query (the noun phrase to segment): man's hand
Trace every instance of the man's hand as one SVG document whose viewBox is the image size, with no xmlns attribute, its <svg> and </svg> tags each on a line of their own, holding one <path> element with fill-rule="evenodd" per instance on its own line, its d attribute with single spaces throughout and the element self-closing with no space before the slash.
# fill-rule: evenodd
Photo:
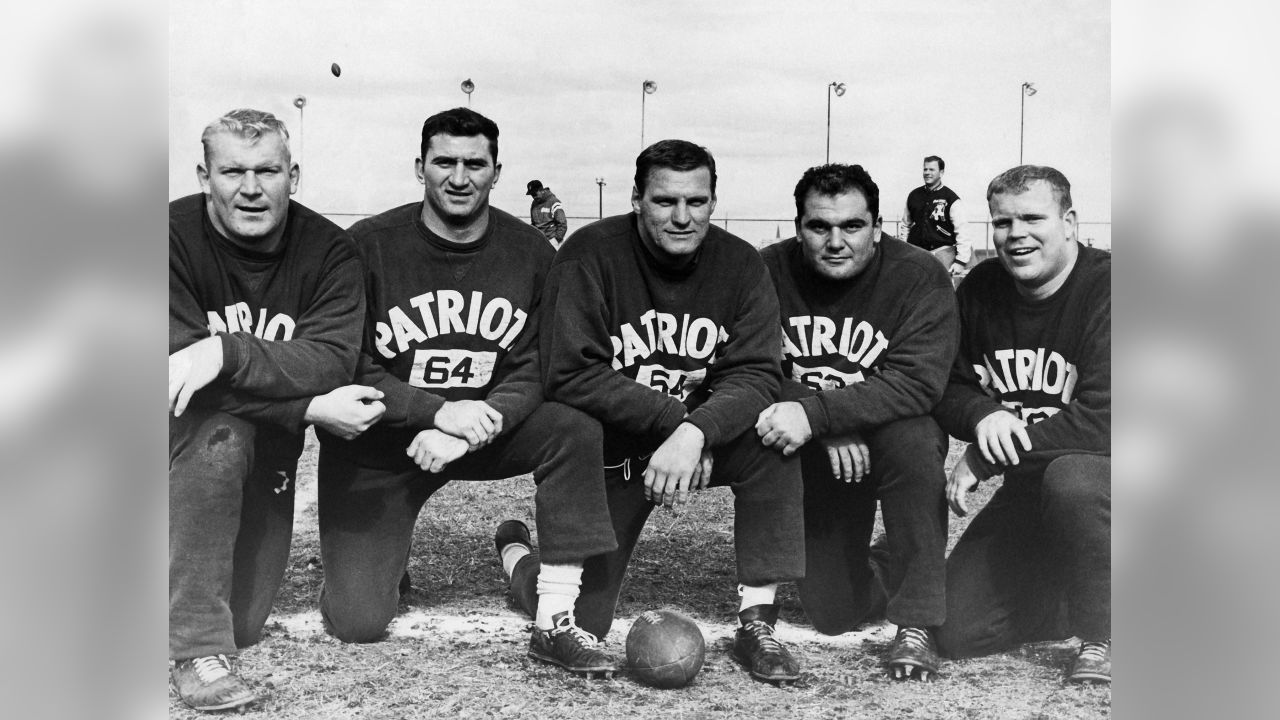
<svg viewBox="0 0 1280 720">
<path fill-rule="evenodd" d="M 1015 436 L 1026 452 L 1032 450 L 1032 444 L 1026 431 L 1027 423 L 1020 419 L 1010 412 L 1001 410 L 991 413 L 978 422 L 975 431 L 977 439 L 976 443 L 987 463 L 1005 466 L 1019 464 L 1019 458 L 1014 441 Z"/>
<path fill-rule="evenodd" d="M 221 371 L 223 360 L 222 340 L 220 336 L 214 336 L 201 340 L 170 355 L 168 369 L 168 408 L 174 417 L 179 417 L 186 409 L 194 393 L 203 388 L 215 379 Z"/>
<path fill-rule="evenodd" d="M 419 432 L 406 450 L 406 454 L 423 470 L 432 473 L 439 473 L 450 463 L 466 454 L 469 448 L 467 441 L 433 428 Z"/>
<path fill-rule="evenodd" d="M 951 509 L 960 517 L 967 515 L 967 509 L 966 498 L 967 494 L 975 490 L 980 482 L 972 467 L 970 460 L 976 449 L 976 445 L 970 445 L 966 452 L 951 472 L 946 488 L 946 496 Z"/>
<path fill-rule="evenodd" d="M 435 428 L 449 435 L 463 439 L 474 449 L 490 443 L 502 430 L 502 415 L 483 401 L 473 400 L 460 400 L 458 401 L 446 401 L 436 413 L 434 419 Z"/>
<path fill-rule="evenodd" d="M 700 459 L 695 469 L 690 482 L 690 486 L 692 490 L 702 490 L 709 486 L 713 467 L 713 459 L 711 449 L 703 448 Z"/>
<path fill-rule="evenodd" d="M 819 441 L 827 451 L 833 476 L 846 482 L 859 482 L 870 473 L 870 456 L 868 447 L 861 437 L 855 434 L 839 437 L 824 438 Z"/>
<path fill-rule="evenodd" d="M 797 401 L 774 403 L 759 414 L 756 425 L 757 433 L 765 446 L 780 450 L 784 455 L 789 456 L 793 454 L 813 437 L 812 429 L 804 409 Z"/>
<path fill-rule="evenodd" d="M 347 385 L 312 399 L 304 417 L 305 422 L 314 424 L 345 440 L 354 439 L 375 424 L 382 416 L 387 408 L 381 401 L 384 393 L 372 387 L 359 385 Z"/>
<path fill-rule="evenodd" d="M 704 455 L 705 436 L 699 428 L 685 421 L 663 442 L 653 454 L 643 474 L 646 499 L 655 504 L 663 504 L 670 508 L 676 502 L 683 503 L 687 501 L 687 494 L 696 472 L 704 486 L 709 479 L 710 457 Z"/>
<path fill-rule="evenodd" d="M 950 267 L 950 274 L 953 276 L 959 276 L 965 273 L 966 267 L 964 264 L 957 262 L 953 262 Z"/>
</svg>

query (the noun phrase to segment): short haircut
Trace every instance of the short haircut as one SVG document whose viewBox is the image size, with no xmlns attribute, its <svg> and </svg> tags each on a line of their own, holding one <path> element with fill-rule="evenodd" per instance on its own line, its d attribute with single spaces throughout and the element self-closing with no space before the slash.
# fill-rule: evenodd
<svg viewBox="0 0 1280 720">
<path fill-rule="evenodd" d="M 496 165 L 498 157 L 498 143 L 499 129 L 495 122 L 469 108 L 457 107 L 431 116 L 424 122 L 421 138 L 420 158 L 426 158 L 431 138 L 436 135 L 443 134 L 459 137 L 484 136 L 489 142 L 489 147 L 493 163 Z"/>
<path fill-rule="evenodd" d="M 993 179 L 988 186 L 986 196 L 988 203 L 996 194 L 1019 194 L 1029 191 L 1031 182 L 1042 181 L 1048 183 L 1053 194 L 1058 203 L 1060 212 L 1064 214 L 1073 207 L 1069 180 L 1059 171 L 1049 166 L 1021 165 L 1005 171 Z"/>
<path fill-rule="evenodd" d="M 794 193 L 798 220 L 804 216 L 804 208 L 806 200 L 811 193 L 827 196 L 834 196 L 855 191 L 862 193 L 872 217 L 873 223 L 879 219 L 879 189 L 867 171 L 861 165 L 827 164 L 820 166 L 812 167 L 805 171 L 795 188 Z"/>
<path fill-rule="evenodd" d="M 709 168 L 711 195 L 715 195 L 717 179 L 716 168 L 714 158 L 708 149 L 688 141 L 668 139 L 652 144 L 638 155 L 636 161 L 635 187 L 640 195 L 644 194 L 648 176 L 654 168 L 663 168 L 683 172 L 691 171 L 704 167 Z"/>
<path fill-rule="evenodd" d="M 940 171 L 945 171 L 945 161 L 940 157 L 935 155 L 931 155 L 924 158 L 923 163 L 936 162 Z"/>
<path fill-rule="evenodd" d="M 253 109 L 242 108 L 230 111 L 207 125 L 203 131 L 201 138 L 205 161 L 208 162 L 211 138 L 220 133 L 231 133 L 250 140 L 255 141 L 264 135 L 272 133 L 279 135 L 284 142 L 287 152 L 289 148 L 289 134 L 284 123 L 271 113 Z"/>
</svg>

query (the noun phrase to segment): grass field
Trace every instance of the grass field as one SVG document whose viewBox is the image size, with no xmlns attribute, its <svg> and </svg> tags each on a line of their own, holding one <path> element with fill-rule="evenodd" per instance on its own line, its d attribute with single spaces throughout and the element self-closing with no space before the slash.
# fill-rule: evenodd
<svg viewBox="0 0 1280 720">
<path fill-rule="evenodd" d="M 803 663 L 803 676 L 793 687 L 779 688 L 753 681 L 729 656 L 737 601 L 734 589 L 731 491 L 718 488 L 700 493 L 679 518 L 655 511 L 636 551 L 607 646 L 621 656 L 630 621 L 646 609 L 668 606 L 696 618 L 709 643 L 705 666 L 692 685 L 680 690 L 652 690 L 623 674 L 611 681 L 585 681 L 525 657 L 530 622 L 509 600 L 502 571 L 492 547 L 492 530 L 503 518 L 521 518 L 532 527 L 532 481 L 454 482 L 431 499 L 419 519 L 410 569 L 414 584 L 386 641 L 349 646 L 323 633 L 315 603 L 321 579 L 315 505 L 314 438 L 310 438 L 300 471 L 297 515 L 289 570 L 262 642 L 240 653 L 240 669 L 262 698 L 245 716 L 290 719 L 342 718 L 385 719 L 447 717 L 480 718 L 845 718 L 1110 718 L 1111 688 L 1062 684 L 1062 671 L 1074 654 L 1075 642 L 1044 643 L 986 658 L 946 663 L 937 682 L 892 682 L 879 662 L 894 629 L 885 623 L 833 638 L 814 634 L 790 585 L 781 587 L 779 634 Z M 171 692 L 171 718 L 205 717 L 186 708 Z M 971 516 L 997 486 L 986 482 L 971 505 Z M 953 516 L 950 532 L 952 544 L 965 526 Z"/>
</svg>

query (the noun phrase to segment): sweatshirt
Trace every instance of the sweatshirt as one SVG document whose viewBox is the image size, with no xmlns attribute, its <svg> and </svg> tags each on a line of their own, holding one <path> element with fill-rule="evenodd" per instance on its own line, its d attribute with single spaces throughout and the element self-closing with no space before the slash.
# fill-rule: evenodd
<svg viewBox="0 0 1280 720">
<path fill-rule="evenodd" d="M 1027 430 L 1033 449 L 1028 454 L 1019 449 L 1018 474 L 1042 472 L 1050 460 L 1062 455 L 1084 453 L 1110 456 L 1111 375 L 1110 371 L 1111 257 L 1106 251 L 1080 246 L 1077 260 L 1062 288 L 1044 300 L 1030 300 L 1018 294 L 1012 277 L 994 257 L 976 266 L 957 289 L 962 328 L 960 349 L 945 392 L 934 414 L 944 429 L 962 441 L 974 441 L 977 422 L 995 411 L 1007 409 L 1031 424 Z M 1002 471 L 998 467 L 974 468 L 981 479 Z"/>
<path fill-rule="evenodd" d="M 649 451 L 686 419 L 704 433 L 707 447 L 719 446 L 752 427 L 758 414 L 776 399 L 780 383 L 778 306 L 763 263 L 753 246 L 713 225 L 691 261 L 675 268 L 661 262 L 641 243 L 634 212 L 594 222 L 571 235 L 557 254 L 548 277 L 540 344 L 547 397 L 581 409 L 604 425 L 604 456 L 608 464 Z"/>
<path fill-rule="evenodd" d="M 434 427 L 434 415 L 446 401 L 483 400 L 503 415 L 503 434 L 520 424 L 542 400 L 536 341 L 536 314 L 543 285 L 554 251 L 536 230 L 501 210 L 490 208 L 489 225 L 481 239 L 467 244 L 454 243 L 431 232 L 421 220 L 422 203 L 417 201 L 358 222 L 349 229 L 366 268 L 367 316 L 364 347 L 357 382 L 381 389 L 386 410 L 378 423 L 350 442 L 322 432 L 322 442 L 342 455 L 376 466 L 409 462 L 403 453 L 418 431 Z"/>
<path fill-rule="evenodd" d="M 297 202 L 289 201 L 282 246 L 268 254 L 239 247 L 217 231 L 208 217 L 204 194 L 194 194 L 169 203 L 169 354 L 214 334 L 223 338 L 223 368 L 217 380 L 194 394 L 194 406 L 220 410 L 255 421 L 274 424 L 299 435 L 304 427 L 303 419 L 310 398 L 350 382 L 356 369 L 364 310 L 361 264 L 349 236 L 335 224 Z"/>
<path fill-rule="evenodd" d="M 953 287 L 946 271 L 931 254 L 884 235 L 867 267 L 853 279 L 833 281 L 814 273 L 804 259 L 801 241 L 793 237 L 766 248 L 761 254 L 772 277 L 781 309 L 783 340 L 782 371 L 787 382 L 808 395 L 800 400 L 815 437 L 840 436 L 870 430 L 892 421 L 929 413 L 941 396 L 959 342 L 959 321 Z"/>
</svg>

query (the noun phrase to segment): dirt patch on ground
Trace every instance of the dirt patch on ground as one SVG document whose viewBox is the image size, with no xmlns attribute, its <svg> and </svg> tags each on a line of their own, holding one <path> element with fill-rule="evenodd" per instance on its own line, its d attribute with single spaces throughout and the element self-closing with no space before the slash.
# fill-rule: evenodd
<svg viewBox="0 0 1280 720">
<path fill-rule="evenodd" d="M 1060 679 L 1075 650 L 1074 642 L 1031 644 L 1016 652 L 945 664 L 936 683 L 894 682 L 887 677 L 879 661 L 892 637 L 893 626 L 879 624 L 831 639 L 813 632 L 790 585 L 782 586 L 779 633 L 803 663 L 803 678 L 792 687 L 778 688 L 754 681 L 729 656 L 737 603 L 734 587 L 731 493 L 726 489 L 704 491 L 679 518 L 656 511 L 638 547 L 619 606 L 619 619 L 606 642 L 620 656 L 631 620 L 647 609 L 672 606 L 698 620 L 709 643 L 705 665 L 693 684 L 681 690 L 654 690 L 624 675 L 608 682 L 579 679 L 524 656 L 531 623 L 512 605 L 492 543 L 492 531 L 501 520 L 518 517 L 533 527 L 532 481 L 527 478 L 493 482 L 456 482 L 443 489 L 426 505 L 418 523 L 410 566 L 413 586 L 386 641 L 364 645 L 343 644 L 324 634 L 315 605 L 321 578 L 315 507 L 314 443 L 311 439 L 299 473 L 298 506 L 290 568 L 262 642 L 239 655 L 242 672 L 264 699 L 245 714 L 265 718 L 584 718 L 902 718 L 1109 718 L 1112 692 L 1109 686 L 1067 686 Z M 171 694 L 170 715 L 175 718 L 205 717 L 188 709 Z M 987 482 L 976 495 L 970 517 L 989 497 L 996 485 Z M 966 524 L 952 517 L 952 544 Z"/>
</svg>

